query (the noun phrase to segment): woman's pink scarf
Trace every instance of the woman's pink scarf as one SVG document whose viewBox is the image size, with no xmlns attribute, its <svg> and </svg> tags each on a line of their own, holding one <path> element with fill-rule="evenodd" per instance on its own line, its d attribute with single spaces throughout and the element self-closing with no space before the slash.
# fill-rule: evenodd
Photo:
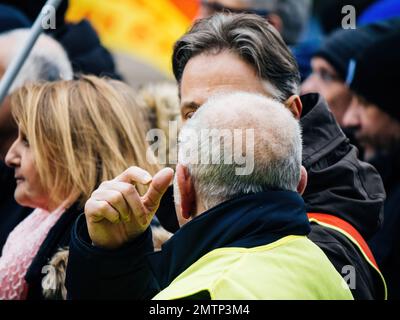
<svg viewBox="0 0 400 320">
<path fill-rule="evenodd" d="M 28 287 L 25 278 L 28 269 L 51 228 L 53 227 L 65 210 L 62 206 L 50 213 L 42 209 L 36 209 L 18 225 L 14 229 L 9 235 L 3 249 L 0 259 L 0 300 L 24 300 L 28 291 Z"/>
</svg>

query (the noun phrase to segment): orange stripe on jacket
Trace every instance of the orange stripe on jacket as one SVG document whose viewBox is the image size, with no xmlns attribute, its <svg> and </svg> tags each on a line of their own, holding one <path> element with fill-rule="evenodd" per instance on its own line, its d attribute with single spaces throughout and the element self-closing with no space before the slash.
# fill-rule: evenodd
<svg viewBox="0 0 400 320">
<path fill-rule="evenodd" d="M 307 213 L 309 220 L 316 220 L 317 224 L 319 222 L 330 225 L 339 229 L 350 235 L 354 239 L 349 240 L 355 240 L 358 246 L 364 253 L 368 258 L 375 268 L 379 270 L 379 268 L 373 255 L 368 245 L 364 239 L 358 231 L 350 224 L 344 220 L 334 216 L 328 214 L 316 213 Z"/>
</svg>

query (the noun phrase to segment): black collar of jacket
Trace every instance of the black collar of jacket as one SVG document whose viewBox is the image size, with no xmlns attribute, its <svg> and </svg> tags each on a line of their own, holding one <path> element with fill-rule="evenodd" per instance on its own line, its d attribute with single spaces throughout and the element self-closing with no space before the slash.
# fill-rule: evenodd
<svg viewBox="0 0 400 320">
<path fill-rule="evenodd" d="M 330 111 L 326 101 L 318 94 L 309 94 L 301 97 L 303 104 L 303 113 L 300 121 L 303 134 L 303 163 L 308 173 L 308 184 L 303 196 L 307 212 L 331 214 L 348 222 L 356 228 L 365 239 L 369 239 L 378 229 L 381 224 L 383 216 L 383 205 L 385 198 L 385 192 L 381 178 L 375 168 L 368 164 L 359 160 L 357 148 L 351 145 Z"/>
<path fill-rule="evenodd" d="M 347 140 L 347 138 L 337 123 L 333 115 L 329 109 L 325 100 L 320 94 L 308 94 L 301 97 L 303 108 L 302 116 L 300 121 L 303 135 L 303 144 L 305 147 L 303 151 L 303 164 L 307 169 L 314 163 L 337 148 L 340 144 Z"/>
<path fill-rule="evenodd" d="M 205 254 L 215 249 L 225 247 L 238 247 L 249 248 L 269 244 L 287 235 L 307 235 L 310 231 L 309 222 L 306 215 L 304 202 L 298 193 L 287 191 L 270 191 L 241 197 L 221 204 L 197 217 L 185 225 L 167 242 L 162 246 L 162 250 L 148 255 L 150 265 L 161 287 L 165 287 L 182 272 Z"/>
</svg>

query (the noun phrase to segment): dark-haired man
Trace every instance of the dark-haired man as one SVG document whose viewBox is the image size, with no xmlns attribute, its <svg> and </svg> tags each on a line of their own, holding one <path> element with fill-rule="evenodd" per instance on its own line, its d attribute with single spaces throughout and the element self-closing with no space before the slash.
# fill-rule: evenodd
<svg viewBox="0 0 400 320">
<path fill-rule="evenodd" d="M 397 30 L 390 33 L 379 41 L 365 49 L 356 61 L 354 77 L 350 79 L 350 87 L 356 95 L 344 117 L 344 124 L 355 129 L 357 138 L 366 151 L 366 160 L 375 166 L 382 177 L 387 195 L 382 229 L 368 242 L 382 270 L 388 285 L 388 298 L 395 299 L 400 299 L 400 277 L 399 273 L 400 263 L 400 240 L 398 231 L 400 226 L 400 112 L 398 108 L 398 95 L 396 86 L 400 72 L 400 32 Z"/>
</svg>

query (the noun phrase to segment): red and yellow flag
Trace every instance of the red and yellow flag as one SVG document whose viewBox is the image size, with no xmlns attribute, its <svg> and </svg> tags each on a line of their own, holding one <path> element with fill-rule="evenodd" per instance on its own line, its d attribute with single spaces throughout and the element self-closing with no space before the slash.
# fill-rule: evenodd
<svg viewBox="0 0 400 320">
<path fill-rule="evenodd" d="M 171 74 L 171 57 L 173 44 L 190 26 L 198 10 L 198 0 L 71 0 L 66 19 L 71 22 L 77 22 L 86 17 L 90 21 L 98 33 L 104 45 L 114 51 L 124 52 L 135 56 L 155 67 L 166 74 Z"/>
</svg>

